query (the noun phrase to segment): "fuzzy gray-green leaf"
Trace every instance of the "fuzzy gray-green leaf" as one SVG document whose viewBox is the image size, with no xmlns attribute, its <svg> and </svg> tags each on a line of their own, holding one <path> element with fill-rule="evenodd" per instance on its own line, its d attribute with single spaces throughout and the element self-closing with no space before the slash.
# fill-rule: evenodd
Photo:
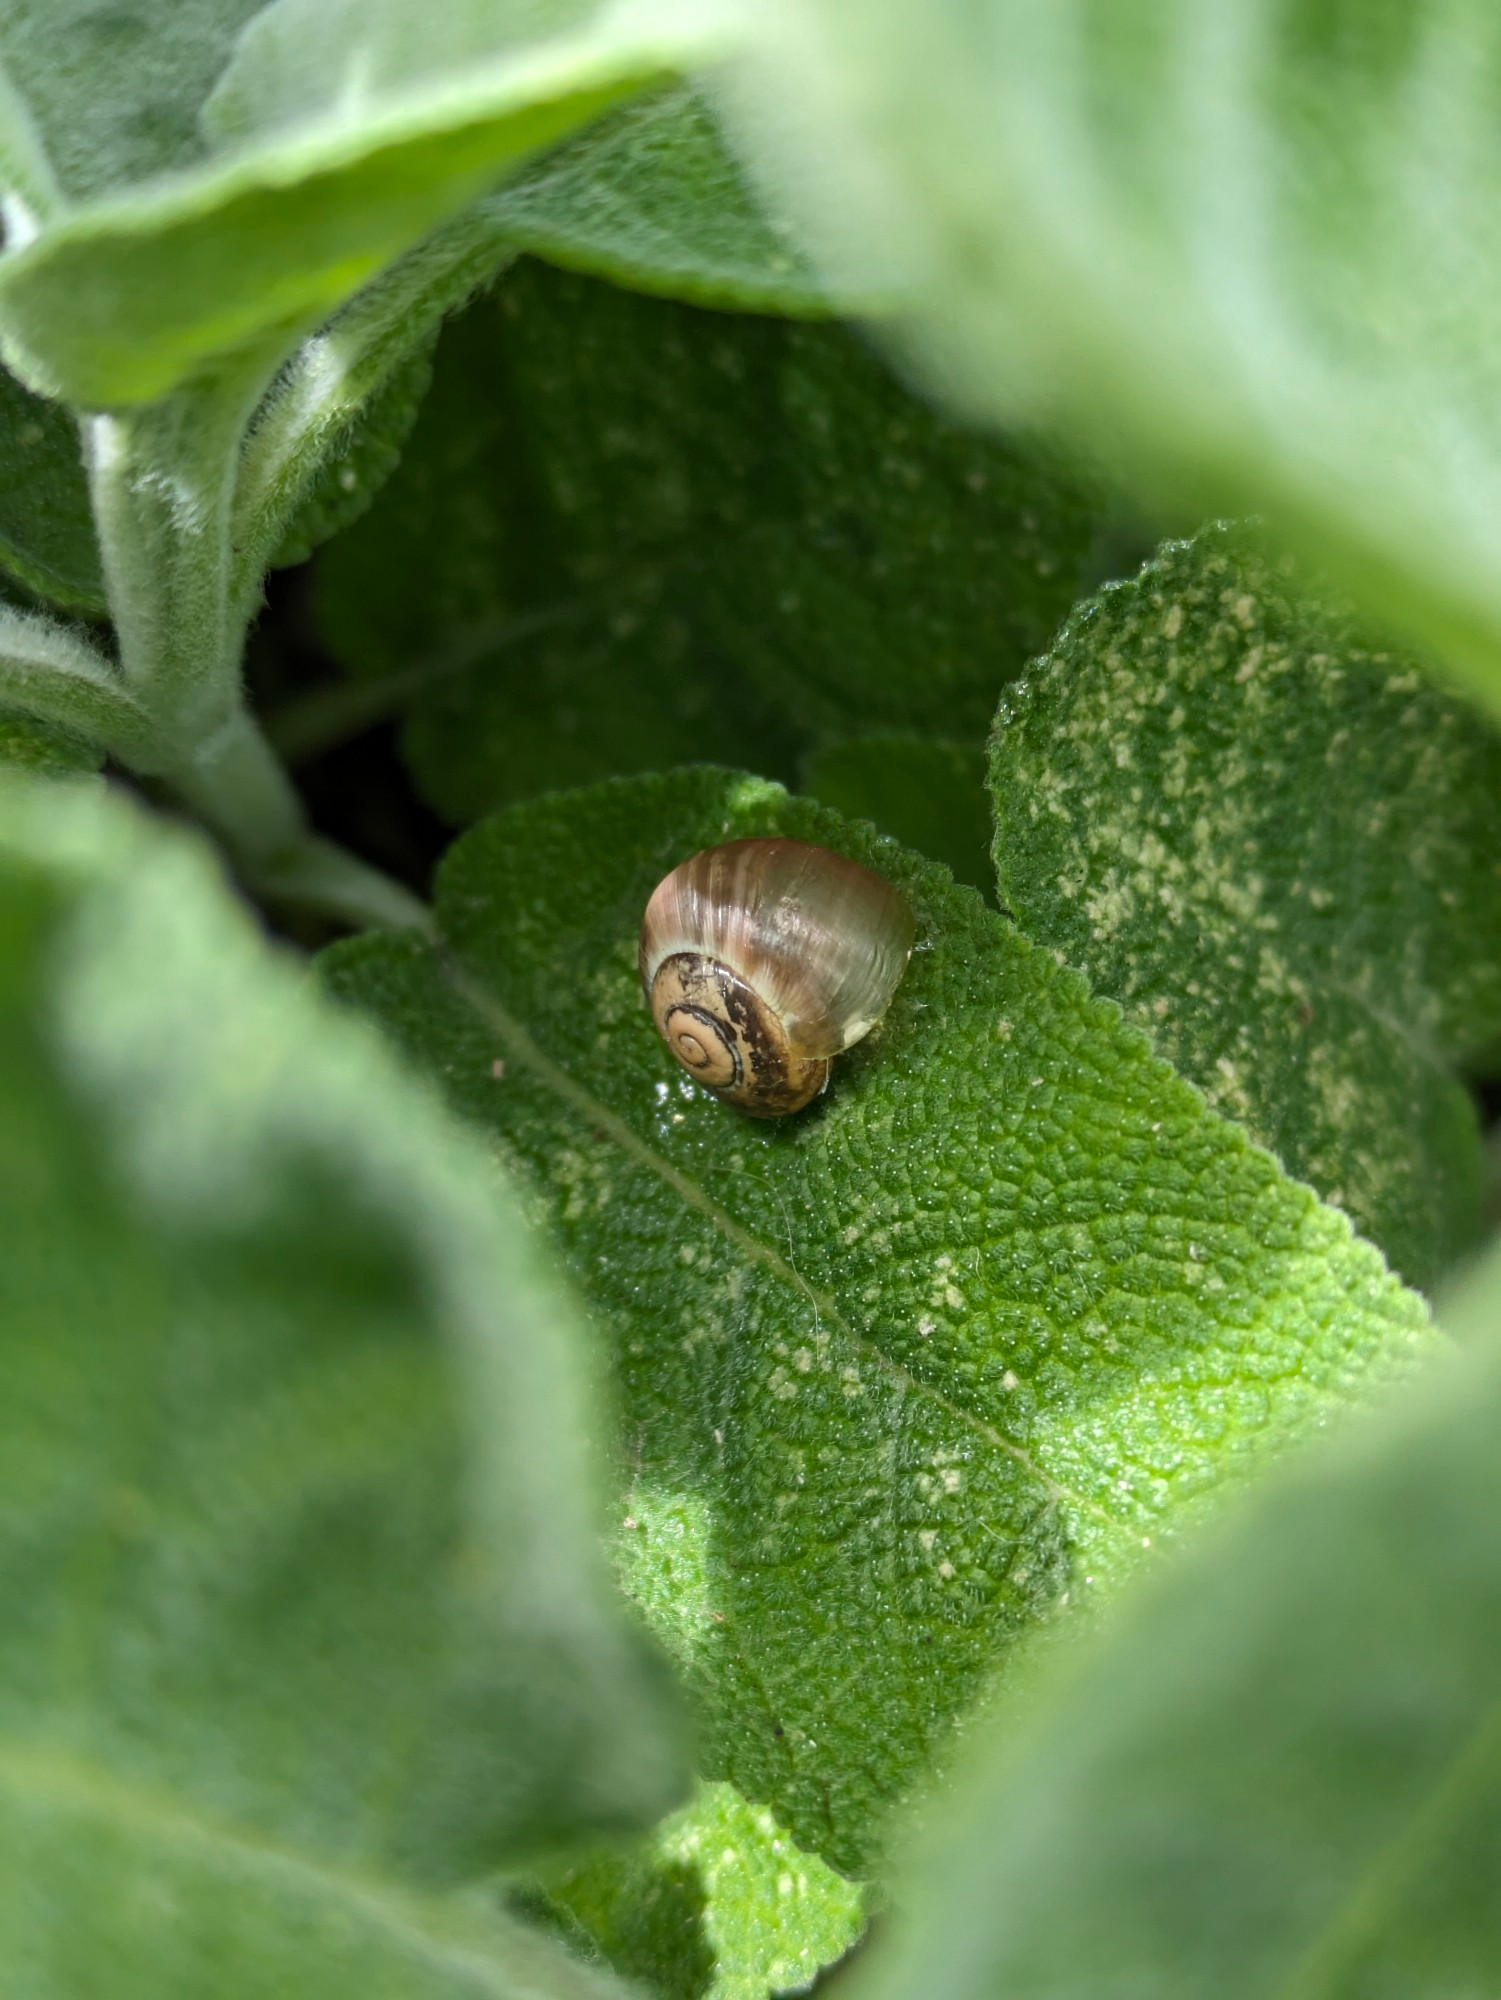
<svg viewBox="0 0 1501 2000">
<path fill-rule="evenodd" d="M 432 339 L 423 340 L 395 366 L 358 411 L 327 444 L 318 470 L 301 498 L 271 558 L 273 568 L 304 562 L 316 547 L 349 526 L 365 512 L 397 464 L 430 382 Z"/>
<path fill-rule="evenodd" d="M 223 356 L 316 325 L 367 281 L 533 152 L 712 45 L 710 22 L 667 7 L 597 7 L 560 0 L 498 10 L 479 0 L 456 0 L 420 20 L 398 0 L 272 0 L 249 20 L 212 92 L 193 104 L 193 140 L 173 138 L 170 170 L 111 183 L 75 205 L 59 197 L 0 263 L 0 340 L 8 363 L 31 387 L 90 408 L 152 402 Z M 123 100 L 129 119 L 151 118 L 150 83 L 132 76 Z M 99 73 L 67 64 L 68 90 L 95 90 Z M 20 10 L 9 25 L 0 16 L 0 61 L 22 33 Z M 171 62 L 173 121 L 187 109 Z M 45 142 L 56 120 L 33 121 L 46 168 Z M 139 41 L 139 26 L 128 12 L 117 19 L 122 33 Z"/>
<path fill-rule="evenodd" d="M 1424 1309 L 1348 1228 L 1157 1060 L 1115 1009 L 938 869 L 813 804 L 734 773 L 694 770 L 513 808 L 457 843 L 442 869 L 437 909 L 444 953 L 385 937 L 336 946 L 327 963 L 335 990 L 381 1015 L 520 1174 L 614 1343 L 623 1407 L 617 1553 L 629 1586 L 698 1693 L 706 1770 L 770 1805 L 798 1843 L 856 1871 L 881 1847 L 887 1813 L 951 1742 L 952 1729 L 1018 1638 L 1135 1565 L 1219 1487 L 1409 1368 L 1431 1341 Z M 640 996 L 635 942 L 645 899 L 666 869 L 706 843 L 774 831 L 834 846 L 881 873 L 912 901 L 920 943 L 883 1025 L 838 1062 L 829 1094 L 801 1118 L 748 1121 L 695 1089 L 659 1042 Z"/>
<path fill-rule="evenodd" d="M 1501 739 L 1462 704 L 1437 691 L 1414 660 L 1381 648 L 1340 613 L 1318 605 L 1242 531 L 1217 529 L 1164 549 L 1133 583 L 1112 587 L 1075 616 L 1054 649 L 1002 703 L 992 748 L 1000 894 L 1034 937 L 1060 950 L 1153 1035 L 1162 1052 L 1301 1176 L 1339 1203 L 1413 1281 L 1428 1284 L 1477 1236 L 1482 1162 L 1474 1112 L 1454 1070 L 1501 1053 Z"/>
<path fill-rule="evenodd" d="M 51 776 L 92 772 L 98 769 L 103 760 L 102 753 L 83 739 L 54 725 L 0 713 L 0 765 Z"/>
<path fill-rule="evenodd" d="M 769 75 L 741 93 L 740 134 L 837 282 L 905 288 L 904 342 L 924 354 L 936 392 L 1006 424 L 1027 418 L 1067 429 L 1177 516 L 1256 508 L 1281 522 L 1440 661 L 1501 702 L 1501 283 L 1492 222 L 1501 201 L 1501 21 L 1489 0 L 1160 0 L 1154 5 L 1101 5 L 1098 0 L 792 1 L 761 14 Z"/>
<path fill-rule="evenodd" d="M 619 1621 L 597 1549 L 577 1327 L 474 1145 L 355 1022 L 337 1017 L 244 918 L 203 849 L 91 786 L 6 776 L 0 786 L 0 1201 L 7 1252 L 0 1269 L 0 1342 L 5 1356 L 0 1551 L 11 1599 L 0 1642 L 0 1983 L 8 1993 L 193 1995 L 249 1996 L 287 1990 L 291 1940 L 305 1956 L 298 1987 L 362 1996 L 385 1958 L 394 1995 L 509 1993 L 506 1946 L 421 1887 L 652 1820 L 673 1801 L 677 1752 L 659 1666 Z"/>
</svg>

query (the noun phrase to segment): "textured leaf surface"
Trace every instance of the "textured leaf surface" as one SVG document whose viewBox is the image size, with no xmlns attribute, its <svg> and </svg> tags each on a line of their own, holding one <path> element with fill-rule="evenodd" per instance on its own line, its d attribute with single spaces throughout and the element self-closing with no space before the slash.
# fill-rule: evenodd
<svg viewBox="0 0 1501 2000">
<path fill-rule="evenodd" d="M 1501 271 L 1493 251 L 1493 218 L 1501 201 L 1501 19 L 1488 1 L 1232 0 L 1112 8 L 1091 0 L 841 4 L 841 0 L 791 0 L 757 13 L 779 67 L 744 99 L 743 135 L 766 150 L 773 193 L 824 232 L 831 274 L 906 282 L 936 381 L 1006 423 L 1024 416 L 1064 422 L 1137 484 L 1202 513 L 1257 507 L 1297 531 L 1382 608 L 1501 703 Z"/>
<path fill-rule="evenodd" d="M 1409 1367 L 1430 1341 L 1424 1309 L 1329 1210 L 1202 1104 L 1082 982 L 929 864 L 761 781 L 701 769 L 516 808 L 458 842 L 442 870 L 437 911 L 450 958 L 386 937 L 336 946 L 327 963 L 335 990 L 381 1014 L 522 1173 L 615 1344 L 624 1406 L 620 1557 L 631 1589 L 682 1665 L 702 1704 L 705 1771 L 768 1803 L 799 1844 L 857 1872 L 879 1845 L 881 1817 L 928 1764 L 1014 1639 L 1141 1560 L 1142 1549 L 1276 1446 Z M 920 944 L 884 1025 L 841 1061 L 829 1096 L 798 1120 L 758 1124 L 697 1093 L 658 1042 L 639 994 L 635 940 L 647 894 L 668 866 L 714 840 L 777 830 L 834 846 L 875 867 L 912 899 Z"/>
<path fill-rule="evenodd" d="M 924 737 L 891 734 L 856 738 L 817 749 L 803 764 L 801 789 L 848 818 L 867 819 L 894 840 L 948 866 L 956 879 L 993 897 L 994 870 L 990 855 L 991 825 L 984 752 L 980 747 Z"/>
<path fill-rule="evenodd" d="M 1495 1259 L 1450 1323 L 1480 1348 L 1402 1411 L 1309 1460 L 1125 1617 L 1060 1686 L 1045 1687 L 1024 1730 L 971 1741 L 972 1779 L 910 1887 L 911 1913 L 850 1985 L 858 2000 L 1042 2000 L 1042 1996 L 1315 1996 L 1458 1995 L 1492 1990 L 1501 1941 L 1493 1862 L 1501 1816 L 1501 1620 L 1495 1588 L 1501 1495 L 1495 1439 L 1501 1413 L 1501 1266 Z"/>
<path fill-rule="evenodd" d="M 528 1948 L 404 1887 L 652 1819 L 672 1801 L 675 1756 L 656 1665 L 618 1624 L 596 1549 L 570 1313 L 469 1141 L 353 1020 L 337 1018 L 255 935 L 200 850 L 90 787 L 9 777 L 0 791 L 0 1197 L 7 1248 L 0 1275 L 5 1374 L 0 1541 L 10 1605 L 0 1642 L 0 1985 L 28 1995 L 350 1993 L 408 1995 L 554 1991 L 525 1975 Z M 559 1965 L 557 1992 L 591 1991 Z"/>
<path fill-rule="evenodd" d="M 830 310 L 826 296 L 784 228 L 778 231 L 757 206 L 702 101 L 687 86 L 676 86 L 622 106 L 515 177 L 484 204 L 497 227 L 521 248 L 573 269 L 592 272 L 633 288 L 717 307 L 819 316 Z"/>
<path fill-rule="evenodd" d="M 1172 1062 L 1353 1219 L 1413 1281 L 1429 1284 L 1478 1231 L 1482 1158 L 1474 1111 L 1452 1068 L 1501 1055 L 1501 738 L 1429 683 L 1416 662 L 1373 645 L 1343 616 L 1312 602 L 1242 531 L 1219 529 L 1165 548 L 1136 581 L 1109 589 L 1074 617 L 1054 650 L 1001 705 L 992 751 L 996 862 L 1002 898 L 1033 936 L 1059 949 L 1146 1028 Z"/>
<path fill-rule="evenodd" d="M 538 790 L 691 759 L 732 756 L 790 776 L 798 740 L 864 723 L 981 736 L 1000 684 L 1049 639 L 1074 596 L 1092 529 L 1091 501 L 1051 459 L 955 431 L 909 395 L 843 330 L 705 314 L 527 264 L 443 336 L 435 385 L 395 479 L 367 519 L 330 551 L 319 574 L 323 627 L 337 655 L 361 676 L 396 676 L 431 658 L 440 675 L 415 707 L 406 746 L 425 794 L 455 820 Z M 567 611 L 565 623 L 443 675 L 443 652 L 534 611 Z"/>
<path fill-rule="evenodd" d="M 433 14 L 415 14 L 399 0 L 273 0 L 248 24 L 210 98 L 193 107 L 207 146 L 196 160 L 186 142 L 174 149 L 174 171 L 110 187 L 75 207 L 63 198 L 39 128 L 30 178 L 52 184 L 40 231 L 0 264 L 0 336 L 10 365 L 34 387 L 87 406 L 148 401 L 167 392 L 210 358 L 325 317 L 367 279 L 529 154 L 689 56 L 705 53 L 704 34 L 671 7 L 544 5 L 497 10 L 482 0 L 455 0 Z M 73 89 L 95 89 L 98 73 L 73 74 Z M 149 91 L 130 108 L 137 119 L 150 107 Z"/>
<path fill-rule="evenodd" d="M 796 1847 L 766 1808 L 749 1805 L 730 1785 L 704 1785 L 693 1802 L 632 1848 L 604 1853 L 555 1876 L 549 1885 L 553 1901 L 593 1940 L 617 1971 L 645 1983 L 665 2000 L 764 2000 L 768 1994 L 803 1991 L 822 1967 L 841 1957 L 860 1936 L 865 1923 L 863 1891 Z"/>
</svg>

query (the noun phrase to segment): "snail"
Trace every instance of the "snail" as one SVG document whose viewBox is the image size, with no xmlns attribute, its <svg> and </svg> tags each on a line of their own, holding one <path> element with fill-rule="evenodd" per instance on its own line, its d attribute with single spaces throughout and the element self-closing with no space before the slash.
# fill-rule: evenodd
<svg viewBox="0 0 1501 2000">
<path fill-rule="evenodd" d="M 862 1038 L 884 1014 L 906 967 L 914 939 L 913 917 L 904 899 L 883 880 L 836 853 L 789 838 L 741 839 L 702 851 L 672 870 L 657 886 L 648 902 L 641 930 L 639 960 L 642 983 L 657 1028 L 685 1071 L 721 1098 L 756 1117 L 778 1117 L 800 1110 L 827 1086 L 832 1058 Z"/>
</svg>

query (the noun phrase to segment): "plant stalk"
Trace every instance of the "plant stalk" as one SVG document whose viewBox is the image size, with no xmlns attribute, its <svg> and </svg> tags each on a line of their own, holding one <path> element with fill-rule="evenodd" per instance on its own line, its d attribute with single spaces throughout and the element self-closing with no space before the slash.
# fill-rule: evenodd
<svg viewBox="0 0 1501 2000">
<path fill-rule="evenodd" d="M 86 419 L 85 444 L 94 515 L 124 681 L 167 734 L 189 741 L 214 733 L 241 703 L 240 665 L 249 608 L 231 603 L 231 523 L 243 441 L 252 416 L 290 343 L 284 336 L 239 355 L 154 405 Z"/>
<path fill-rule="evenodd" d="M 173 794 L 221 837 L 247 887 L 268 899 L 320 909 L 357 927 L 397 927 L 433 934 L 431 913 L 417 896 L 333 842 L 318 837 L 308 826 L 299 796 L 250 712 L 241 704 L 220 731 L 200 741 L 189 755 L 160 771 Z"/>
<path fill-rule="evenodd" d="M 110 746 L 130 768 L 156 777 L 223 842 L 245 886 L 270 899 L 314 906 L 357 926 L 395 926 L 431 932 L 431 916 L 417 896 L 310 829 L 298 793 L 244 701 L 242 647 L 256 598 L 232 538 L 247 430 L 290 346 L 289 335 L 250 349 L 153 406 L 88 418 L 84 429 L 96 526 L 119 648 L 118 679 L 122 697 L 146 721 L 146 743 Z"/>
</svg>

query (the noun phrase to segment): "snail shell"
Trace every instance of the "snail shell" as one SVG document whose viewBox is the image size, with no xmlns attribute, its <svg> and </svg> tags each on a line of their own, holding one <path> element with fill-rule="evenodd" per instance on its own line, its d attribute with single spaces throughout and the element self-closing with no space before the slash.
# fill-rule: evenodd
<svg viewBox="0 0 1501 2000">
<path fill-rule="evenodd" d="M 656 1026 L 687 1073 L 726 1101 L 755 1116 L 776 1117 L 799 1110 L 826 1086 L 833 1057 L 862 1038 L 885 1013 L 910 957 L 914 934 L 913 916 L 903 898 L 881 879 L 834 852 L 788 838 L 742 839 L 702 851 L 675 868 L 658 884 L 647 905 L 640 938 L 640 974 Z"/>
</svg>

